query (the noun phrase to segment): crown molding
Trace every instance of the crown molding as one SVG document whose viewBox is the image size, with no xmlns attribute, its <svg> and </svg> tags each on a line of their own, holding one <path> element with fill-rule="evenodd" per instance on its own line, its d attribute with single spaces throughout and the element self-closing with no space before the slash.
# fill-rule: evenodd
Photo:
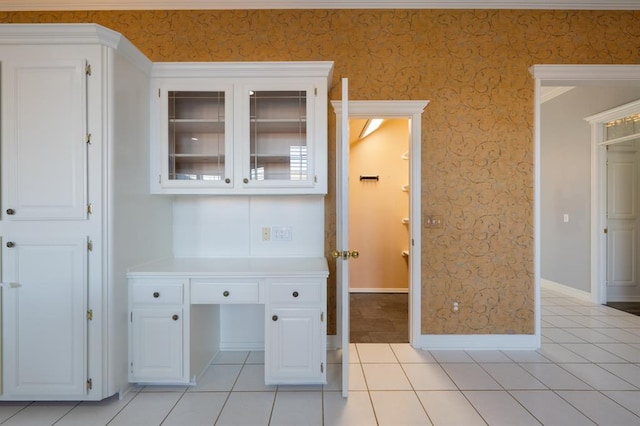
<svg viewBox="0 0 640 426">
<path fill-rule="evenodd" d="M 507 9 L 592 10 L 640 10 L 640 0 L 492 0 L 488 1 L 476 0 L 408 0 L 404 1 L 384 0 L 273 0 L 181 0 L 52 0 L 0 0 L 0 11 L 97 10 L 219 10 L 242 9 Z"/>
</svg>

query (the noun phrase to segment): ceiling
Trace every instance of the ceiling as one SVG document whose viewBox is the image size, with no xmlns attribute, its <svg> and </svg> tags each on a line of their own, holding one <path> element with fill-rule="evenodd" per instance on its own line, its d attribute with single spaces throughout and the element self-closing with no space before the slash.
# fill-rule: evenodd
<svg viewBox="0 0 640 426">
<path fill-rule="evenodd" d="M 475 0 L 336 0 L 0 0 L 0 11 L 59 10 L 141 10 L 236 9 L 565 9 L 588 10 L 640 10 L 640 0 L 493 0 L 487 1 Z"/>
</svg>

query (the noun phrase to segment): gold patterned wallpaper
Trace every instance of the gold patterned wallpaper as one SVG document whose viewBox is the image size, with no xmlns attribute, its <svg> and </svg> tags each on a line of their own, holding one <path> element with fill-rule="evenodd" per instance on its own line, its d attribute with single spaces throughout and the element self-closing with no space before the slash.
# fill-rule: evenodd
<svg viewBox="0 0 640 426">
<path fill-rule="evenodd" d="M 122 33 L 153 61 L 239 61 L 334 60 L 334 84 L 329 98 L 340 99 L 340 77 L 349 77 L 351 100 L 430 100 L 422 121 L 422 215 L 439 214 L 445 218 L 442 229 L 422 229 L 422 334 L 529 334 L 534 332 L 533 219 L 533 80 L 527 69 L 534 64 L 640 64 L 640 11 L 424 10 L 245 10 L 229 11 L 0 12 L 0 22 L 95 22 Z M 326 218 L 327 254 L 333 249 L 335 238 L 335 195 L 333 190 L 327 198 Z M 330 110 L 330 189 L 334 183 L 335 120 Z M 335 281 L 330 282 L 330 313 L 335 309 Z M 460 311 L 454 314 L 450 308 L 454 300 L 460 301 Z M 331 315 L 329 333 L 335 333 L 335 315 Z"/>
</svg>

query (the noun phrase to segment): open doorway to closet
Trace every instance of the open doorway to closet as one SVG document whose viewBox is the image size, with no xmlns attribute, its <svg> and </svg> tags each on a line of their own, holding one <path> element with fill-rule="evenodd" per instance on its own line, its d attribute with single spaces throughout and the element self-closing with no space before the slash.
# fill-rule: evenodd
<svg viewBox="0 0 640 426">
<path fill-rule="evenodd" d="M 409 257 L 410 236 L 409 232 L 410 204 L 409 168 L 410 122 L 409 118 L 389 117 L 359 117 L 349 119 L 349 246 L 359 251 L 360 255 L 357 261 L 350 262 L 349 275 L 350 305 L 351 319 L 350 334 L 352 343 L 409 343 Z"/>
</svg>

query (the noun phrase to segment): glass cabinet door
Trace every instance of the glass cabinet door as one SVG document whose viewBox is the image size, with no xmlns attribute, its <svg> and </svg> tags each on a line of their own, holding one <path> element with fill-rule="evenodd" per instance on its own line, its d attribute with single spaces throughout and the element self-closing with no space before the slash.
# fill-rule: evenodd
<svg viewBox="0 0 640 426">
<path fill-rule="evenodd" d="M 250 105 L 249 118 L 249 161 L 248 176 L 244 177 L 244 183 L 253 183 L 286 182 L 287 186 L 305 185 L 309 184 L 311 175 L 309 137 L 311 131 L 308 127 L 309 109 L 307 90 L 249 90 Z"/>
<path fill-rule="evenodd" d="M 205 184 L 230 183 L 230 158 L 227 158 L 228 146 L 226 127 L 225 100 L 225 91 L 167 91 L 168 109 L 168 135 L 167 178 L 170 182 L 185 181 L 199 181 Z"/>
</svg>

